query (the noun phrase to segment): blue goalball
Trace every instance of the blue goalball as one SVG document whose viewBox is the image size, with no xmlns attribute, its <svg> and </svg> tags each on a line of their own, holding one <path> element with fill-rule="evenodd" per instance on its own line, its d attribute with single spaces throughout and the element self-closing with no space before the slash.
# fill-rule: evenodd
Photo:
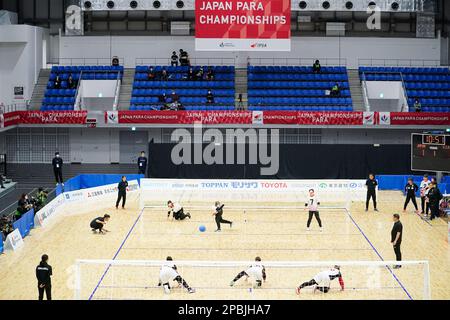
<svg viewBox="0 0 450 320">
<path fill-rule="evenodd" d="M 206 231 L 206 227 L 204 225 L 200 225 L 202 226 L 199 226 L 199 231 L 201 232 L 205 232 Z"/>
</svg>

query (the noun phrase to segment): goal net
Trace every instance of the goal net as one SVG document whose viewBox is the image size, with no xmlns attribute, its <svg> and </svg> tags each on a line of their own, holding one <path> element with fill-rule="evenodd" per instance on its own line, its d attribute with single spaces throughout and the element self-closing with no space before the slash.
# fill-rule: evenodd
<svg viewBox="0 0 450 320">
<path fill-rule="evenodd" d="M 258 288 L 256 276 L 249 272 L 249 278 L 243 277 L 231 286 L 231 281 L 242 271 L 246 271 L 253 262 L 249 261 L 174 261 L 178 273 L 196 293 L 191 294 L 175 280 L 170 281 L 170 292 L 165 291 L 163 286 L 158 286 L 160 278 L 160 270 L 165 261 L 147 260 L 77 260 L 75 268 L 74 298 L 94 300 L 127 299 L 255 299 L 355 299 L 359 300 L 370 299 L 431 299 L 429 271 L 428 261 L 405 261 L 401 262 L 383 261 L 263 261 L 267 278 Z M 335 265 L 339 265 L 345 288 L 342 292 L 338 279 L 331 280 L 329 284 L 330 289 L 328 293 L 323 293 L 312 286 L 305 287 L 297 297 L 295 290 L 301 283 L 310 281 L 320 272 L 331 268 Z M 402 268 L 393 268 L 397 264 Z"/>
</svg>

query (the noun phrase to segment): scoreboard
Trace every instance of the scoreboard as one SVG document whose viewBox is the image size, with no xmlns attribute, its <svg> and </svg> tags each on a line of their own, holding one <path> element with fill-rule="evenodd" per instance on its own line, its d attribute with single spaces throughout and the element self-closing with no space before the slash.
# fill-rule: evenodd
<svg viewBox="0 0 450 320">
<path fill-rule="evenodd" d="M 416 134 L 412 134 L 411 153 L 411 169 L 417 171 L 450 172 L 450 135 L 446 134 Z"/>
</svg>

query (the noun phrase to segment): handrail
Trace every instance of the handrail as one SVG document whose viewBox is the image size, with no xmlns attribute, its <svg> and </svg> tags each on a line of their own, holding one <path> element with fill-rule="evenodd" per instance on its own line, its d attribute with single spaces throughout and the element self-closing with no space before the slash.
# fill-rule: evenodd
<svg viewBox="0 0 450 320">
<path fill-rule="evenodd" d="M 406 85 L 404 80 L 403 73 L 400 73 L 402 84 L 403 89 L 404 93 L 403 97 L 404 99 L 404 104 L 403 104 L 401 112 L 407 112 L 409 111 L 409 107 L 408 103 L 409 97 L 408 97 Z M 406 107 L 406 110 L 404 110 L 403 106 Z"/>
<path fill-rule="evenodd" d="M 232 58 L 218 57 L 220 58 L 190 58 L 190 65 L 204 65 L 208 66 L 225 65 L 235 65 L 236 59 Z M 153 57 L 155 58 L 135 58 L 135 66 L 142 65 L 171 65 L 171 58 L 159 58 Z"/>
<path fill-rule="evenodd" d="M 365 73 L 362 73 L 362 78 L 361 83 L 363 95 L 366 111 L 368 111 L 368 113 L 371 109 L 369 100 L 368 95 L 368 90 L 367 86 Z"/>
<path fill-rule="evenodd" d="M 397 67 L 440 67 L 441 65 L 440 60 L 430 59 L 387 59 L 365 58 L 358 59 L 358 66 L 383 66 L 390 67 L 388 66 Z"/>
<path fill-rule="evenodd" d="M 268 65 L 274 65 L 279 66 L 283 65 L 294 66 L 309 66 L 313 65 L 316 60 L 320 61 L 321 65 L 328 66 L 347 66 L 347 58 L 326 58 L 328 57 L 320 58 L 321 57 L 313 58 L 291 58 L 287 57 L 283 58 L 273 57 L 275 58 L 248 58 L 248 65 L 257 65 L 261 66 Z"/>
<path fill-rule="evenodd" d="M 75 106 L 75 110 L 81 110 L 81 96 L 79 95 L 80 91 L 81 81 L 82 83 L 82 77 L 83 71 L 80 71 L 80 76 L 77 85 L 76 93 L 75 98 L 76 96 Z"/>
<path fill-rule="evenodd" d="M 25 100 L 24 102 L 20 103 L 15 103 L 6 105 L 2 104 L 0 104 L 0 114 L 16 111 L 25 111 L 29 110 L 31 100 Z"/>
<path fill-rule="evenodd" d="M 71 66 L 84 65 L 82 66 L 91 65 L 111 65 L 112 59 L 113 58 L 58 58 L 57 61 L 51 62 L 46 65 L 52 66 L 55 65 L 67 66 Z M 124 65 L 124 58 L 117 58 L 119 59 L 119 63 L 120 65 Z"/>
<path fill-rule="evenodd" d="M 113 105 L 113 109 L 115 112 L 118 108 L 118 104 L 120 93 L 121 85 L 120 74 L 120 70 L 117 74 L 116 84 L 115 97 Z"/>
</svg>

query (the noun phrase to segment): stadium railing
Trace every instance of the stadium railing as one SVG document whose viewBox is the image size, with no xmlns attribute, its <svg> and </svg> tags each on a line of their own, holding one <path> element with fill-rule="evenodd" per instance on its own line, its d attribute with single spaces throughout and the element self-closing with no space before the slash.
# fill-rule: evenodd
<svg viewBox="0 0 450 320">
<path fill-rule="evenodd" d="M 51 68 L 52 66 L 56 65 L 64 65 L 64 66 L 68 65 L 72 66 L 83 65 L 111 65 L 112 59 L 113 58 L 58 58 L 57 60 L 47 63 L 47 66 Z M 124 65 L 124 58 L 119 58 L 119 65 Z"/>
<path fill-rule="evenodd" d="M 236 62 L 236 58 L 229 58 L 220 57 L 216 58 L 189 58 L 191 66 L 214 66 L 221 65 L 219 66 L 228 65 L 234 66 Z M 171 58 L 135 58 L 135 66 L 142 65 L 164 65 L 171 66 Z"/>
<path fill-rule="evenodd" d="M 441 65 L 440 60 L 415 59 L 379 59 L 365 58 L 358 59 L 358 66 L 390 66 L 395 67 L 399 66 L 412 67 L 440 67 Z"/>
<path fill-rule="evenodd" d="M 312 66 L 316 60 L 319 60 L 322 66 L 347 66 L 347 58 L 333 58 L 327 57 L 329 58 L 323 57 L 324 58 L 319 57 L 309 58 L 287 58 L 274 57 L 272 58 L 248 58 L 248 65 L 262 66 L 267 65 L 282 66 L 286 65 L 293 66 Z"/>
</svg>

